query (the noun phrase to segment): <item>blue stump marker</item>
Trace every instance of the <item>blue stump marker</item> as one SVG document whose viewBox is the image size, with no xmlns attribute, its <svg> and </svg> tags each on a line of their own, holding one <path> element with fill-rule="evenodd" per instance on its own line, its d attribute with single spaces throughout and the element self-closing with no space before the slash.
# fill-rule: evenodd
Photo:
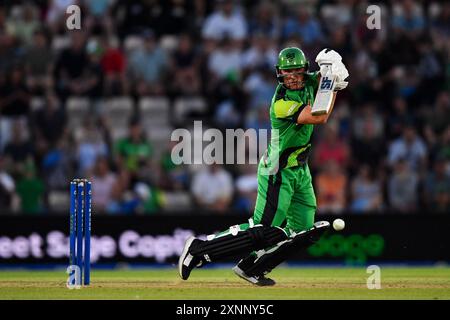
<svg viewBox="0 0 450 320">
<path fill-rule="evenodd" d="M 90 249 L 91 227 L 91 207 L 92 199 L 91 183 L 86 179 L 73 179 L 70 184 L 70 220 L 69 255 L 70 265 L 75 265 L 78 267 L 70 269 L 79 272 L 78 280 L 76 284 L 81 285 L 81 284 L 88 285 L 90 284 Z"/>
<path fill-rule="evenodd" d="M 89 286 L 90 280 L 90 247 L 91 225 L 91 182 L 85 181 L 85 201 L 84 216 L 85 214 L 84 220 L 85 246 L 84 267 L 84 284 Z"/>
<path fill-rule="evenodd" d="M 78 182 L 77 185 L 77 265 L 79 268 L 81 277 L 81 281 L 83 278 L 83 216 L 84 202 L 83 204 L 84 193 L 83 182 Z"/>
</svg>

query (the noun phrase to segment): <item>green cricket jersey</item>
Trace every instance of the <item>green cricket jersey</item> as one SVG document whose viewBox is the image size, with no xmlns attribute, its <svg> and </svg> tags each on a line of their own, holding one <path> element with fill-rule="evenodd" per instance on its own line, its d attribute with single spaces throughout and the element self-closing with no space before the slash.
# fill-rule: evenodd
<svg viewBox="0 0 450 320">
<path fill-rule="evenodd" d="M 272 136 L 267 155 L 268 161 L 268 166 L 273 166 L 275 158 L 279 160 L 279 169 L 285 168 L 294 167 L 306 161 L 311 147 L 311 136 L 313 131 L 314 125 L 310 124 L 296 124 L 298 116 L 306 105 L 313 103 L 318 86 L 318 78 L 319 72 L 307 73 L 304 89 L 298 90 L 289 90 L 280 84 L 277 87 L 271 103 L 270 111 L 270 115 L 272 130 Z"/>
</svg>

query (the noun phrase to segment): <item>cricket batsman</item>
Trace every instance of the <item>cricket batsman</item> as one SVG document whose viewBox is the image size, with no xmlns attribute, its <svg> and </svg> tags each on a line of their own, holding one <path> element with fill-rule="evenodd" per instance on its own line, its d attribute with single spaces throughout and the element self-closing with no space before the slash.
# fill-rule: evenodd
<svg viewBox="0 0 450 320">
<path fill-rule="evenodd" d="M 255 285 L 264 286 L 274 285 L 275 281 L 265 276 L 276 267 L 286 260 L 294 253 L 318 241 L 320 237 L 331 225 L 326 221 L 314 222 L 316 207 L 316 199 L 307 160 L 311 151 L 311 136 L 315 125 L 326 123 L 331 113 L 336 92 L 346 88 L 348 84 L 345 80 L 349 75 L 340 55 L 333 50 L 324 49 L 315 57 L 321 71 L 309 72 L 309 63 L 302 50 L 293 46 L 280 51 L 276 68 L 276 75 L 279 82 L 271 102 L 270 113 L 272 132 L 270 145 L 258 165 L 258 193 L 253 216 L 246 223 L 233 226 L 227 230 L 217 234 L 208 236 L 205 241 L 192 237 L 187 239 L 178 263 L 179 275 L 184 280 L 188 279 L 192 270 L 205 264 L 237 256 L 243 259 L 232 269 L 238 276 Z M 331 106 L 328 113 L 313 115 L 312 106 L 317 94 L 321 76 L 325 79 L 324 66 L 327 66 L 326 76 L 334 79 Z"/>
</svg>

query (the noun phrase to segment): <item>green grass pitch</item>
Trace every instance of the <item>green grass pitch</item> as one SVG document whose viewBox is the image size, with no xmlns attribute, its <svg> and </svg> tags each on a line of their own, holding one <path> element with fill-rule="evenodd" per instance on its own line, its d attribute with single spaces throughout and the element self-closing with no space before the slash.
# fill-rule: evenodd
<svg viewBox="0 0 450 320">
<path fill-rule="evenodd" d="M 204 269 L 194 270 L 189 281 L 183 281 L 178 278 L 176 269 L 118 270 L 107 271 L 93 270 L 91 274 L 92 286 L 69 290 L 66 286 L 67 275 L 64 270 L 50 271 L 0 271 L 0 299 L 140 299 L 179 300 L 212 299 L 216 300 L 241 299 L 360 299 L 450 299 L 450 267 L 411 268 L 381 267 L 381 289 L 368 289 L 366 284 L 368 275 L 365 268 L 308 268 L 279 268 L 270 274 L 278 283 L 273 287 L 255 287 L 236 277 L 230 269 Z"/>
</svg>

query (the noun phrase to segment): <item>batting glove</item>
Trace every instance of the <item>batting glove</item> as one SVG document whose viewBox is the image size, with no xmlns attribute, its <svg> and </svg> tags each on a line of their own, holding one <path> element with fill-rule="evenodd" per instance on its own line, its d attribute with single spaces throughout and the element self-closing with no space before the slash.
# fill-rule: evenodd
<svg viewBox="0 0 450 320">
<path fill-rule="evenodd" d="M 342 61 L 340 54 L 333 50 L 326 48 L 321 51 L 317 56 L 315 60 L 318 64 L 320 68 L 320 72 L 323 77 L 328 73 L 333 76 L 336 76 L 335 91 L 342 90 L 346 88 L 349 82 L 344 81 L 349 75 L 348 71 Z"/>
<path fill-rule="evenodd" d="M 324 66 L 329 65 L 333 65 L 337 63 L 342 61 L 342 56 L 341 58 L 340 54 L 333 50 L 326 48 L 325 48 L 317 55 L 315 60 L 319 66 L 320 68 L 321 75 L 324 76 L 326 71 L 324 67 Z"/>
<path fill-rule="evenodd" d="M 342 90 L 346 88 L 349 82 L 344 80 L 349 76 L 349 75 L 348 71 L 344 64 L 340 61 L 335 64 L 332 65 L 332 69 L 331 74 L 337 77 L 336 78 L 335 82 L 336 81 L 334 90 L 337 91 Z"/>
</svg>

